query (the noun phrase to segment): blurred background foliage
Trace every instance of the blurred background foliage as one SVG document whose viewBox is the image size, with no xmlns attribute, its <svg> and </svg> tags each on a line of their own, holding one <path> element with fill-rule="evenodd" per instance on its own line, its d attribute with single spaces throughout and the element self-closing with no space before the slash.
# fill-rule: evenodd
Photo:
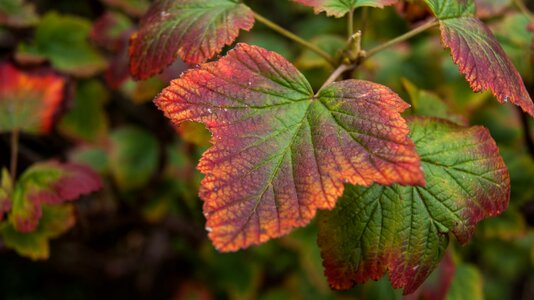
<svg viewBox="0 0 534 300">
<path fill-rule="evenodd" d="M 26 70 L 50 69 L 68 80 L 65 97 L 51 133 L 44 136 L 22 134 L 20 149 L 20 172 L 35 162 L 52 158 L 84 163 L 96 170 L 103 178 L 104 190 L 75 202 L 77 223 L 74 228 L 51 243 L 50 259 L 43 261 L 32 261 L 7 248 L 0 241 L 0 299 L 358 299 L 402 299 L 401 291 L 393 290 L 386 278 L 343 292 L 330 291 L 324 275 L 316 239 L 316 226 L 312 224 L 285 237 L 237 253 L 223 254 L 215 251 L 205 234 L 201 200 L 196 196 L 201 176 L 195 168 L 201 153 L 209 147 L 209 134 L 200 124 L 188 123 L 174 129 L 150 101 L 160 90 L 189 67 L 181 62 L 174 63 L 162 74 L 145 81 L 135 82 L 127 74 L 127 40 L 149 4 L 149 0 L 27 0 L 33 6 L 20 8 L 19 0 L 0 0 L 0 55 L 2 61 L 9 61 Z M 412 298 L 432 299 L 431 293 L 450 277 L 447 299 L 534 299 L 534 122 L 512 105 L 499 105 L 489 93 L 474 94 L 440 43 L 438 31 L 434 30 L 385 51 L 367 61 L 353 76 L 385 84 L 413 105 L 408 113 L 446 117 L 458 123 L 487 126 L 498 143 L 511 174 L 512 196 L 509 209 L 500 216 L 483 221 L 478 227 L 473 241 L 464 248 L 452 242 L 447 257 L 437 271 Z M 246 2 L 254 9 L 334 55 L 345 43 L 346 21 L 313 14 L 311 9 L 285 0 L 251 0 Z M 509 0 L 479 0 L 479 15 L 489 24 L 522 75 L 530 92 L 534 97 L 534 54 L 531 46 L 533 34 L 527 30 L 529 19 L 519 13 Z M 364 32 L 363 47 L 368 48 L 404 33 L 424 20 L 429 14 L 417 1 L 401 1 L 398 5 L 384 9 L 357 10 L 355 21 Z M 317 90 L 333 70 L 324 60 L 257 23 L 253 31 L 240 34 L 239 40 L 275 51 L 294 62 Z M 8 133 L 0 136 L 0 166 L 8 166 L 10 149 Z"/>
</svg>

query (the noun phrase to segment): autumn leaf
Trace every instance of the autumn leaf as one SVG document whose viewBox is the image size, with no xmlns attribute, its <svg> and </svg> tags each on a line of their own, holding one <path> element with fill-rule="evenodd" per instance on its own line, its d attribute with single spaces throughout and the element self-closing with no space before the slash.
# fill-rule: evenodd
<svg viewBox="0 0 534 300">
<path fill-rule="evenodd" d="M 65 82 L 64 78 L 52 73 L 26 73 L 16 68 L 10 64 L 5 63 L 0 65 L 0 132 L 7 132 L 17 129 L 31 133 L 35 133 L 44 134 L 49 132 L 53 123 L 53 118 L 63 98 Z"/>
<path fill-rule="evenodd" d="M 75 222 L 74 207 L 69 204 L 64 204 L 55 206 L 43 205 L 42 210 L 42 216 L 37 226 L 34 231 L 26 233 L 20 232 L 11 224 L 5 224 L 0 227 L 0 233 L 6 246 L 15 250 L 19 255 L 28 257 L 34 260 L 48 259 L 50 253 L 49 244 L 49 240 L 60 236 L 74 226 Z"/>
<path fill-rule="evenodd" d="M 127 42 L 128 38 L 124 38 L 124 34 L 132 31 L 134 26 L 129 18 L 121 13 L 108 11 L 95 21 L 90 32 L 90 37 L 96 44 L 113 52 L 117 52 L 126 46 L 127 48 Z"/>
<path fill-rule="evenodd" d="M 501 213 L 508 205 L 510 194 L 510 178 L 506 167 L 488 130 L 482 127 L 465 128 L 443 120 L 428 118 L 414 118 L 410 123 L 410 137 L 415 142 L 422 164 L 427 182 L 426 187 L 404 187 L 397 185 L 389 187 L 374 185 L 368 188 L 348 186 L 334 211 L 322 213 L 319 218 L 319 244 L 327 277 L 332 287 L 338 289 L 348 289 L 354 284 L 378 279 L 387 272 L 394 288 L 404 288 L 404 293 L 409 294 L 416 290 L 438 264 L 444 253 L 451 233 L 463 244 L 468 242 L 478 221 Z"/>
<path fill-rule="evenodd" d="M 140 30 L 132 36 L 130 48 L 130 74 L 137 79 L 145 79 L 160 72 L 168 65 L 174 61 L 178 56 L 188 63 L 195 64 L 204 62 L 220 52 L 225 45 L 230 45 L 237 37 L 240 29 L 249 31 L 254 23 L 254 16 L 249 7 L 235 0 L 156 0 L 142 19 L 140 25 Z"/>
<path fill-rule="evenodd" d="M 476 8 L 476 16 L 480 18 L 488 18 L 497 16 L 502 13 L 512 4 L 512 0 L 475 0 Z"/>
<path fill-rule="evenodd" d="M 15 27 L 29 27 L 34 25 L 38 23 L 39 17 L 36 12 L 34 4 L 28 3 L 24 0 L 2 0 L 0 3 L 0 24 Z"/>
<path fill-rule="evenodd" d="M 12 194 L 12 208 L 9 219 L 15 230 L 22 232 L 31 232 L 36 229 L 42 216 L 42 204 L 53 205 L 68 201 L 76 200 L 82 195 L 94 192 L 101 188 L 101 182 L 99 176 L 90 169 L 82 165 L 70 164 L 63 164 L 53 161 L 35 164 L 25 171 L 17 181 Z"/>
<path fill-rule="evenodd" d="M 292 1 L 300 3 L 304 5 L 313 7 L 316 14 L 318 14 L 324 11 L 329 16 L 339 17 L 338 18 L 342 17 L 349 12 L 359 7 L 365 7 L 363 6 L 382 8 L 385 6 L 396 4 L 399 0 L 292 0 Z"/>
<path fill-rule="evenodd" d="M 368 186 L 375 182 L 387 185 L 394 183 L 409 184 L 425 184 L 413 143 L 407 138 L 408 128 L 400 113 L 409 106 L 387 87 L 367 81 L 349 80 L 330 84 L 315 96 L 306 78 L 282 56 L 259 47 L 239 44 L 218 62 L 208 63 L 186 73 L 167 88 L 155 100 L 156 105 L 177 125 L 185 121 L 203 122 L 212 133 L 212 146 L 202 157 L 198 167 L 205 176 L 199 194 L 204 201 L 204 213 L 207 218 L 207 229 L 215 247 L 222 251 L 232 251 L 284 235 L 296 227 L 306 225 L 315 215 L 317 209 L 331 209 L 343 191 L 343 182 Z"/>
<path fill-rule="evenodd" d="M 471 87 L 476 92 L 490 89 L 500 103 L 511 102 L 519 106 L 526 112 L 534 117 L 534 104 L 527 91 L 520 75 L 508 57 L 487 26 L 475 17 L 475 4 L 473 0 L 425 0 L 435 15 L 439 19 L 443 46 L 450 48 L 452 57 L 454 61 L 465 76 Z"/>
<path fill-rule="evenodd" d="M 148 9 L 150 4 L 149 0 L 102 0 L 102 2 L 113 8 L 117 8 L 123 11 L 132 16 L 139 17 L 143 15 Z"/>
<path fill-rule="evenodd" d="M 32 60 L 48 59 L 54 68 L 63 72 L 80 77 L 87 77 L 92 76 L 105 69 L 107 65 L 105 60 L 99 52 L 87 41 L 91 30 L 91 25 L 89 20 L 73 16 L 60 15 L 54 12 L 49 12 L 40 21 L 35 31 L 34 37 L 30 43 L 24 43 L 20 44 L 17 50 L 17 60 L 24 62 L 29 59 Z"/>
</svg>

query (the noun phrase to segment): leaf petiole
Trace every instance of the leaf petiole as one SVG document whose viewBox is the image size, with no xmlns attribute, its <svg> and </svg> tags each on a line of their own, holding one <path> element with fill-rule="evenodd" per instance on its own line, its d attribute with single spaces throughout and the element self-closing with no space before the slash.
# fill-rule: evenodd
<svg viewBox="0 0 534 300">
<path fill-rule="evenodd" d="M 514 2 L 515 4 L 522 13 L 531 20 L 534 20 L 534 13 L 533 13 L 526 7 L 525 3 L 521 0 L 514 0 Z"/>
<path fill-rule="evenodd" d="M 325 59 L 328 63 L 334 67 L 336 66 L 336 63 L 332 57 L 327 53 L 318 47 L 296 35 L 292 33 L 273 22 L 257 13 L 258 12 L 253 12 L 256 20 L 282 35 L 294 41 L 316 53 Z"/>
</svg>

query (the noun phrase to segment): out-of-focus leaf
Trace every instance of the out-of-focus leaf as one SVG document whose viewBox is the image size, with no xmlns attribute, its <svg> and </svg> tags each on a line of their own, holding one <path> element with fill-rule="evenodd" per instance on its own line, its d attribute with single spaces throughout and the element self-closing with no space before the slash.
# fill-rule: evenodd
<svg viewBox="0 0 534 300">
<path fill-rule="evenodd" d="M 205 147 L 210 145 L 210 141 L 211 135 L 204 125 L 196 122 L 182 122 L 177 128 L 177 129 L 184 141 L 194 144 L 198 146 Z"/>
<path fill-rule="evenodd" d="M 65 82 L 64 78 L 52 73 L 27 73 L 20 70 L 9 64 L 0 64 L 0 132 L 7 132 L 16 129 L 31 133 L 45 134 L 49 132 L 53 123 L 53 118 L 64 96 L 64 90 Z"/>
<path fill-rule="evenodd" d="M 34 231 L 27 233 L 19 232 L 12 224 L 8 224 L 4 227 L 0 229 L 0 233 L 6 246 L 13 249 L 19 254 L 35 260 L 47 259 L 49 256 L 49 240 L 58 237 L 70 229 L 75 223 L 74 207 L 69 204 L 64 204 L 55 206 L 43 205 L 42 210 L 42 216 L 37 227 Z"/>
<path fill-rule="evenodd" d="M 497 16 L 504 12 L 512 3 L 512 0 L 475 0 L 476 6 L 476 16 L 480 18 L 487 18 Z M 514 32 L 509 32 L 512 33 Z"/>
<path fill-rule="evenodd" d="M 338 54 L 338 51 L 344 48 L 347 42 L 342 38 L 336 35 L 320 35 L 309 41 L 323 50 L 327 53 L 334 57 Z M 321 67 L 326 67 L 331 68 L 330 64 L 323 58 L 314 52 L 306 48 L 302 53 L 297 59 L 295 63 L 296 66 L 301 69 L 305 69 Z"/>
<path fill-rule="evenodd" d="M 39 17 L 35 11 L 35 7 L 33 3 L 28 3 L 24 0 L 2 0 L 0 3 L 0 24 L 15 27 L 28 27 L 36 25 L 39 21 Z"/>
<path fill-rule="evenodd" d="M 512 240 L 522 238 L 526 233 L 526 226 L 523 215 L 514 207 L 510 207 L 500 215 L 497 217 L 485 220 L 480 223 L 477 229 L 477 233 L 480 238 L 491 239 L 496 238 L 504 240 Z"/>
<path fill-rule="evenodd" d="M 266 49 L 271 51 L 276 52 L 283 56 L 289 60 L 293 60 L 295 56 L 292 48 L 291 47 L 291 42 L 282 36 L 278 34 L 267 31 L 254 30 L 254 31 L 245 33 L 239 36 L 239 40 L 248 44 L 253 45 L 259 46 Z"/>
<path fill-rule="evenodd" d="M 111 172 L 118 186 L 125 191 L 130 191 L 144 186 L 154 174 L 158 166 L 159 154 L 159 148 L 157 140 L 148 132 L 143 129 L 132 127 L 126 127 L 114 131 L 111 135 L 111 141 L 109 159 L 109 164 Z"/>
<path fill-rule="evenodd" d="M 123 14 L 116 12 L 108 11 L 98 19 L 94 23 L 89 37 L 97 44 L 102 47 L 114 52 L 120 51 L 123 46 L 123 33 L 132 29 L 133 25 L 131 20 Z"/>
<path fill-rule="evenodd" d="M 412 294 L 405 297 L 405 300 L 444 300 L 452 282 L 454 274 L 456 270 L 456 265 L 449 250 L 445 255 L 443 259 L 437 267 L 431 274 L 427 280 Z"/>
<path fill-rule="evenodd" d="M 103 175 L 108 173 L 109 169 L 108 155 L 106 150 L 102 148 L 95 146 L 88 146 L 84 145 L 76 148 L 69 153 L 69 161 L 80 164 L 84 164 L 90 166 L 94 170 L 100 174 Z"/>
<path fill-rule="evenodd" d="M 403 78 L 403 85 L 409 95 L 411 104 L 412 104 L 411 110 L 413 114 L 423 116 L 430 116 L 445 119 L 460 125 L 468 125 L 468 122 L 466 118 L 450 111 L 448 104 L 446 103 L 435 94 L 428 91 L 418 89 L 414 84 Z"/>
<path fill-rule="evenodd" d="M 342 17 L 350 11 L 360 7 L 368 6 L 371 7 L 383 8 L 384 6 L 391 5 L 395 4 L 399 0 L 292 0 L 294 1 L 314 8 L 314 12 L 318 14 L 324 11 L 329 16 Z"/>
<path fill-rule="evenodd" d="M 42 204 L 52 205 L 75 200 L 82 195 L 94 192 L 101 188 L 101 182 L 99 176 L 86 166 L 71 164 L 61 164 L 55 161 L 39 163 L 33 165 L 23 173 L 17 181 L 13 191 L 12 200 L 12 210 L 9 216 L 10 222 L 17 231 L 22 232 L 33 232 L 37 227 L 42 215 Z"/>
<path fill-rule="evenodd" d="M 448 300 L 483 300 L 483 284 L 482 277 L 479 270 L 475 266 L 468 264 L 464 264 L 462 263 L 457 266 L 452 282 L 445 299 Z"/>
<path fill-rule="evenodd" d="M 343 192 L 345 182 L 361 185 L 398 183 L 405 184 L 425 184 L 413 143 L 407 138 L 408 128 L 400 113 L 409 106 L 387 87 L 367 81 L 347 80 L 331 84 L 315 95 L 306 79 L 298 70 L 280 55 L 255 46 L 240 44 L 217 62 L 204 64 L 175 80 L 155 100 L 156 105 L 177 125 L 184 121 L 203 122 L 212 133 L 213 146 L 203 155 L 198 167 L 206 176 L 202 183 L 200 194 L 204 201 L 204 213 L 207 217 L 207 229 L 214 245 L 221 251 L 230 251 L 261 243 L 289 232 L 294 228 L 306 225 L 316 215 L 316 210 L 333 208 L 337 199 Z"/>
<path fill-rule="evenodd" d="M 250 8 L 236 0 L 156 0 L 140 23 L 140 30 L 132 36 L 130 48 L 130 74 L 137 79 L 145 79 L 162 71 L 164 67 L 170 64 L 179 56 L 187 63 L 196 64 L 204 62 L 220 52 L 225 45 L 230 45 L 237 37 L 240 29 L 249 31 L 254 23 L 254 16 Z"/>
<path fill-rule="evenodd" d="M 442 258 L 452 233 L 462 244 L 469 241 L 477 223 L 482 219 L 500 214 L 508 205 L 510 190 L 509 174 L 496 146 L 487 129 L 480 127 L 465 128 L 446 121 L 429 118 L 415 118 L 410 122 L 411 138 L 415 142 L 422 164 L 427 182 L 426 187 L 406 187 L 395 185 L 388 187 L 374 185 L 369 188 L 347 186 L 346 191 L 332 212 L 322 212 L 319 219 L 319 244 L 324 262 L 326 276 L 333 288 L 346 289 L 357 283 L 379 279 L 387 270 L 394 288 L 404 288 L 405 295 L 414 292 L 432 271 Z"/>
<path fill-rule="evenodd" d="M 492 29 L 496 37 L 503 47 L 505 51 L 509 56 L 523 78 L 527 83 L 533 79 L 534 74 L 532 74 L 533 69 L 533 65 L 529 63 L 530 59 L 533 54 L 532 50 L 529 46 L 534 37 L 533 33 L 528 31 L 527 28 L 529 21 L 527 17 L 519 13 L 514 14 L 508 14 L 501 20 L 493 25 Z"/>
<path fill-rule="evenodd" d="M 13 188 L 13 183 L 11 179 L 10 174 L 7 169 L 3 168 L 0 175 L 0 221 L 2 221 L 4 217 L 4 214 L 10 211 L 12 205 L 11 196 Z"/>
<path fill-rule="evenodd" d="M 156 95 L 164 88 L 165 84 L 157 77 L 153 77 L 146 80 L 140 81 L 127 80 L 121 85 L 120 90 L 123 95 L 134 102 L 138 104 L 153 100 Z"/>
<path fill-rule="evenodd" d="M 107 64 L 105 60 L 98 51 L 91 46 L 88 41 L 89 34 L 91 30 L 91 25 L 89 21 L 85 19 L 73 16 L 65 16 L 52 12 L 46 14 L 39 23 L 36 29 L 34 38 L 30 44 L 20 44 L 17 51 L 18 57 L 26 55 L 44 57 L 49 60 L 55 68 L 66 73 L 81 77 L 85 77 L 92 76 L 105 69 Z"/>
<path fill-rule="evenodd" d="M 475 5 L 473 0 L 452 0 L 448 1 L 436 0 L 425 0 L 439 20 L 443 45 L 451 49 L 451 54 L 454 61 L 465 76 L 471 87 L 476 92 L 490 89 L 500 103 L 510 102 L 519 106 L 526 112 L 534 117 L 534 104 L 527 91 L 520 75 L 504 51 L 487 26 L 474 16 L 475 12 Z"/>
<path fill-rule="evenodd" d="M 103 141 L 106 137 L 108 129 L 108 120 L 105 112 L 103 106 L 109 97 L 108 90 L 98 81 L 94 79 L 92 80 L 78 82 L 75 99 L 72 106 L 67 113 L 63 115 L 58 124 L 58 129 L 65 135 L 74 139 L 92 143 Z"/>
<path fill-rule="evenodd" d="M 518 207 L 534 200 L 534 187 L 533 183 L 534 173 L 534 159 L 527 153 L 523 153 L 509 149 L 505 149 L 501 148 L 502 153 L 510 173 L 512 189 L 511 192 L 511 203 Z"/>
<path fill-rule="evenodd" d="M 132 16 L 139 17 L 146 13 L 148 9 L 150 4 L 150 0 L 100 0 L 104 3 L 111 7 L 120 9 L 128 14 Z"/>
</svg>

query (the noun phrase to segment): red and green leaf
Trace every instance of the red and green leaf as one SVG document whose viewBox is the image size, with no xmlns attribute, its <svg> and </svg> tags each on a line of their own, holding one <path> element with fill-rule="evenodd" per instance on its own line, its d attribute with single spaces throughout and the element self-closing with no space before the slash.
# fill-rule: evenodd
<svg viewBox="0 0 534 300">
<path fill-rule="evenodd" d="M 32 26 L 38 23 L 39 17 L 35 11 L 35 7 L 32 3 L 28 3 L 24 0 L 2 0 L 0 3 L 0 24 L 15 27 L 27 27 Z"/>
<path fill-rule="evenodd" d="M 404 187 L 397 185 L 389 187 L 374 185 L 369 188 L 348 186 L 334 211 L 321 213 L 319 220 L 319 241 L 327 277 L 332 287 L 338 289 L 346 289 L 357 283 L 378 279 L 388 272 L 394 288 L 404 288 L 404 293 L 409 294 L 416 290 L 438 264 L 444 253 L 451 233 L 463 244 L 470 240 L 477 222 L 487 217 L 498 215 L 507 207 L 510 195 L 510 178 L 506 167 L 488 130 L 482 127 L 465 128 L 439 119 L 417 118 L 410 122 L 410 136 L 416 145 L 426 177 L 427 183 L 425 187 Z"/>
<path fill-rule="evenodd" d="M 50 132 L 53 122 L 53 118 L 64 96 L 64 91 L 65 81 L 63 77 L 50 73 L 27 73 L 16 68 L 9 64 L 0 64 L 0 132 L 6 132 L 17 129 L 31 133 L 38 133 L 42 134 Z"/>
<path fill-rule="evenodd" d="M 37 226 L 34 231 L 26 233 L 20 232 L 11 224 L 4 224 L 0 229 L 0 234 L 6 246 L 13 249 L 19 254 L 30 258 L 34 260 L 47 259 L 50 253 L 49 246 L 49 240 L 60 236 L 74 226 L 75 220 L 74 207 L 69 204 L 64 204 L 55 206 L 43 205 L 42 210 L 42 216 Z"/>
<path fill-rule="evenodd" d="M 196 64 L 204 62 L 220 52 L 225 45 L 230 45 L 237 37 L 240 29 L 250 30 L 254 23 L 254 16 L 250 8 L 236 0 L 157 0 L 150 8 L 146 15 L 142 18 L 139 31 L 132 36 L 130 48 L 130 72 L 136 79 L 145 79 L 160 72 L 177 58 L 178 56 L 187 63 Z"/>
<path fill-rule="evenodd" d="M 88 42 L 89 35 L 91 30 L 91 23 L 87 19 L 71 16 L 60 15 L 54 12 L 45 15 L 41 20 L 36 28 L 33 40 L 28 44 L 24 43 L 19 45 L 17 52 L 17 58 L 24 60 L 31 59 L 39 60 L 46 59 L 50 61 L 54 68 L 66 73 L 81 77 L 85 77 L 92 76 L 105 69 L 107 65 L 105 60 L 101 54 Z"/>
<path fill-rule="evenodd" d="M 324 11 L 329 16 L 342 17 L 349 12 L 359 7 L 365 7 L 363 6 L 372 7 L 382 8 L 385 6 L 397 4 L 398 0 L 294 0 L 292 1 L 297 2 L 307 6 L 313 7 L 316 14 L 318 14 Z"/>
<path fill-rule="evenodd" d="M 133 29 L 132 21 L 126 16 L 117 12 L 108 11 L 98 19 L 95 22 L 90 33 L 90 37 L 96 44 L 113 52 L 117 52 L 127 45 L 127 39 L 124 35 Z"/>
<path fill-rule="evenodd" d="M 218 62 L 208 63 L 186 73 L 179 79 L 172 82 L 154 102 L 177 125 L 185 121 L 203 122 L 212 133 L 212 146 L 203 156 L 198 167 L 205 175 L 200 192 L 207 221 L 207 229 L 215 247 L 222 251 L 232 251 L 284 235 L 296 227 L 306 225 L 315 215 L 317 209 L 332 209 L 344 189 L 343 182 L 368 186 L 375 182 L 386 185 L 397 183 L 408 185 L 425 184 L 413 143 L 407 137 L 409 130 L 400 113 L 409 106 L 385 86 L 361 80 L 349 80 L 331 84 L 315 96 L 305 77 L 282 56 L 259 47 L 239 44 Z"/>
<path fill-rule="evenodd" d="M 488 18 L 497 16 L 501 14 L 512 4 L 512 0 L 475 0 L 476 6 L 476 13 L 477 17 L 482 18 Z"/>
<path fill-rule="evenodd" d="M 475 4 L 473 0 L 450 0 L 446 1 L 436 0 L 425 0 L 439 20 L 443 45 L 451 49 L 452 58 L 466 78 L 475 92 L 486 90 L 490 89 L 500 103 L 511 102 L 519 106 L 526 112 L 534 117 L 534 104 L 528 93 L 521 77 L 517 70 L 487 26 L 475 17 Z"/>
<path fill-rule="evenodd" d="M 22 232 L 31 232 L 36 229 L 42 216 L 42 208 L 43 204 L 52 205 L 75 200 L 82 195 L 94 192 L 101 188 L 101 182 L 99 176 L 93 171 L 85 166 L 73 164 L 61 164 L 52 160 L 51 162 L 39 163 L 34 165 L 24 172 L 18 180 L 14 188 L 12 196 L 12 210 L 9 217 L 11 223 L 16 230 Z"/>
</svg>

